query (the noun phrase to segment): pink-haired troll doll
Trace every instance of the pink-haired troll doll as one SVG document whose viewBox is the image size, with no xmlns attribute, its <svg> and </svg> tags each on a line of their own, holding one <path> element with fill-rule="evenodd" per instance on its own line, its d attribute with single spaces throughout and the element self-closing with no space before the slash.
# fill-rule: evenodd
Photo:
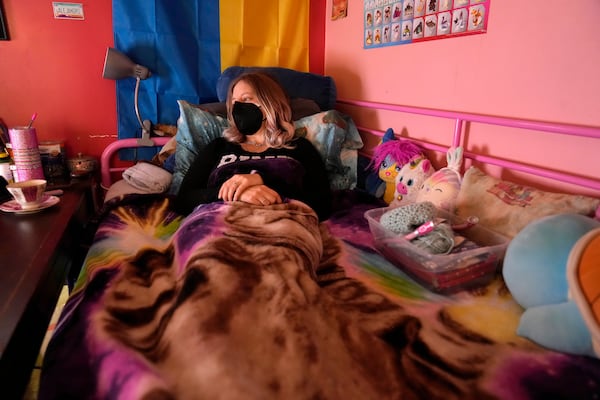
<svg viewBox="0 0 600 400">
<path fill-rule="evenodd" d="M 422 148 L 417 144 L 409 140 L 395 138 L 391 128 L 386 131 L 382 143 L 377 146 L 374 150 L 373 157 L 369 166 L 378 173 L 379 178 L 384 182 L 385 186 L 383 196 L 383 200 L 389 204 L 394 199 L 395 185 L 395 179 L 402 166 L 407 163 L 415 156 L 424 154 Z"/>
</svg>

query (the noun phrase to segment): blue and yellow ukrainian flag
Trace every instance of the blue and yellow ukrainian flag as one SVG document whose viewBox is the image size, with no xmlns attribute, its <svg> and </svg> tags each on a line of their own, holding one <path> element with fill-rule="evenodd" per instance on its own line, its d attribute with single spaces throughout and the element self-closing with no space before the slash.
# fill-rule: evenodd
<svg viewBox="0 0 600 400">
<path fill-rule="evenodd" d="M 176 100 L 183 99 L 196 104 L 216 101 L 216 81 L 222 70 L 230 66 L 278 66 L 304 71 L 309 69 L 309 0 L 113 0 L 113 15 L 114 47 L 128 55 L 133 61 L 149 68 L 153 74 L 149 79 L 142 81 L 139 98 L 139 108 L 142 119 L 148 119 L 154 123 L 175 124 L 179 113 Z M 139 127 L 134 109 L 133 96 L 135 79 L 125 79 L 117 82 L 117 108 L 119 137 L 135 137 L 139 135 Z"/>
</svg>

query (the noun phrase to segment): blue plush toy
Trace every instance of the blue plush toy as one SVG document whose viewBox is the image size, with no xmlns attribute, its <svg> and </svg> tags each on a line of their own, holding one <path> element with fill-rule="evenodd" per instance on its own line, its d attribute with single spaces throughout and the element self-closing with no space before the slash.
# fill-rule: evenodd
<svg viewBox="0 0 600 400">
<path fill-rule="evenodd" d="M 599 357 L 598 349 L 594 350 L 592 336 L 598 332 L 598 323 L 589 320 L 587 306 L 573 300 L 571 293 L 576 289 L 567 278 L 568 263 L 573 263 L 572 248 L 587 234 L 600 229 L 600 221 L 578 214 L 560 214 L 542 218 L 529 224 L 514 237 L 507 248 L 503 268 L 503 276 L 507 286 L 514 298 L 525 310 L 520 320 L 517 333 L 545 347 L 569 353 Z M 592 261 L 593 265 L 597 272 L 600 265 L 597 261 Z"/>
</svg>

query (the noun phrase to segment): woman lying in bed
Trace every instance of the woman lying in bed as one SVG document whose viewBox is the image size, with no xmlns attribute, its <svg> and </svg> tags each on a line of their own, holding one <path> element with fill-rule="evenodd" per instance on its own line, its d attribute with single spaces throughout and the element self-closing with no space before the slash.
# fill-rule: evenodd
<svg viewBox="0 0 600 400">
<path fill-rule="evenodd" d="M 313 208 L 321 220 L 327 219 L 331 211 L 331 194 L 324 163 L 318 152 L 307 139 L 294 136 L 291 108 L 283 88 L 271 77 L 262 73 L 249 73 L 238 76 L 230 86 L 227 98 L 227 108 L 229 127 L 224 130 L 223 137 L 215 139 L 200 152 L 186 174 L 174 203 L 178 212 L 188 214 L 199 204 L 208 203 L 221 199 L 225 201 L 241 201 L 256 205 L 269 205 L 281 203 L 287 198 L 300 200 Z"/>
<path fill-rule="evenodd" d="M 201 152 L 186 177 L 177 198 L 177 206 L 191 213 L 185 219 L 168 208 L 171 197 L 118 206 L 104 217 L 84 269 L 85 281 L 66 306 L 61 325 L 46 354 L 41 399 L 142 399 L 157 398 L 174 399 L 310 399 L 387 399 L 398 398 L 402 389 L 398 379 L 405 380 L 393 362 L 397 355 L 382 337 L 396 327 L 404 331 L 403 309 L 358 282 L 347 279 L 340 263 L 342 246 L 321 220 L 329 215 L 331 195 L 323 161 L 316 149 L 304 139 L 292 139 L 289 105 L 281 88 L 265 75 L 246 75 L 233 84 L 227 100 L 230 123 L 236 126 Z"/>
</svg>

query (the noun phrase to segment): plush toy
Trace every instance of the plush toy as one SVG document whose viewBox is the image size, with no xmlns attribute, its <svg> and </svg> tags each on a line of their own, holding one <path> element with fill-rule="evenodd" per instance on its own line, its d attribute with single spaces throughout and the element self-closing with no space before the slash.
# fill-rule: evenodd
<svg viewBox="0 0 600 400">
<path fill-rule="evenodd" d="M 568 353 L 600 357 L 600 221 L 578 214 L 558 214 L 539 219 L 525 226 L 510 242 L 506 252 L 502 272 L 506 285 L 513 297 L 525 310 L 520 319 L 517 333 L 545 347 Z"/>
<path fill-rule="evenodd" d="M 367 175 L 365 182 L 367 192 L 373 195 L 378 198 L 382 197 L 385 190 L 385 183 L 379 176 L 379 167 L 375 168 L 374 156 L 368 164 L 365 170 L 371 170 L 371 173 Z M 381 141 L 378 146 L 374 149 L 374 153 L 378 153 L 377 152 L 382 143 L 395 139 L 395 135 L 393 129 L 388 128 L 383 136 Z"/>
<path fill-rule="evenodd" d="M 462 162 L 463 151 L 462 147 L 449 148 L 446 156 L 447 160 L 447 167 L 442 168 L 434 173 L 424 181 L 416 196 L 415 201 L 420 202 L 428 201 L 433 203 L 436 207 L 451 213 L 454 213 L 455 204 L 461 185 L 462 178 L 460 173 L 460 169 Z"/>
<path fill-rule="evenodd" d="M 376 173 L 383 183 L 376 189 L 372 188 L 367 190 L 377 197 L 382 197 L 385 202 L 389 204 L 394 198 L 396 176 L 403 165 L 407 163 L 414 157 L 423 153 L 421 147 L 415 143 L 409 140 L 396 138 L 393 129 L 389 128 L 386 132 L 381 143 L 375 148 L 372 161 L 369 165 Z"/>
<path fill-rule="evenodd" d="M 408 163 L 404 164 L 396 176 L 394 198 L 390 204 L 392 207 L 396 207 L 412 203 L 415 201 L 417 194 L 425 180 L 433 174 L 435 170 L 430 161 L 423 155 L 417 155 L 411 159 Z"/>
</svg>

